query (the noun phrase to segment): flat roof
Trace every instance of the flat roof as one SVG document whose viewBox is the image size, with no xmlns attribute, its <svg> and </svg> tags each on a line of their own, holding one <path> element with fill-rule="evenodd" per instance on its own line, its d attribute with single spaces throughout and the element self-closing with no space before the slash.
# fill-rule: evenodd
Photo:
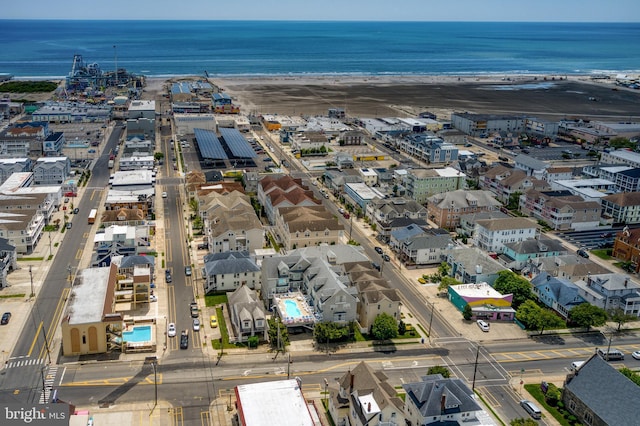
<svg viewBox="0 0 640 426">
<path fill-rule="evenodd" d="M 92 323 L 102 321 L 102 317 L 109 279 L 110 267 L 101 267 L 97 268 L 90 268 L 81 270 L 78 277 L 74 283 L 67 310 L 70 325 Z"/>
<path fill-rule="evenodd" d="M 235 387 L 238 404 L 238 413 L 242 420 L 242 424 L 249 426 L 270 426 L 274 424 L 281 426 L 313 426 L 314 422 L 297 380 L 296 379 L 274 381 L 241 385 Z"/>
</svg>

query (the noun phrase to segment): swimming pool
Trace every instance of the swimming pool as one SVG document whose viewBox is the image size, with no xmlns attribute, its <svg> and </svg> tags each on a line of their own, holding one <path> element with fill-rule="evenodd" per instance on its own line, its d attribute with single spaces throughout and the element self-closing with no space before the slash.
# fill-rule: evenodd
<svg viewBox="0 0 640 426">
<path fill-rule="evenodd" d="M 287 317 L 296 318 L 300 317 L 302 315 L 297 303 L 293 300 L 284 300 L 285 309 L 286 311 Z"/>
<path fill-rule="evenodd" d="M 133 327 L 131 331 L 127 331 L 123 332 L 123 340 L 129 342 L 147 342 L 151 341 L 151 326 L 149 325 L 147 326 L 143 326 Z"/>
</svg>

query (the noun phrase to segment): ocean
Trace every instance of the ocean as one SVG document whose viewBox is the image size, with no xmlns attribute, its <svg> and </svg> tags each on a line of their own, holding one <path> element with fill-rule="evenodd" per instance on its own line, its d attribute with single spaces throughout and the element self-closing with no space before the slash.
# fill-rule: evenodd
<svg viewBox="0 0 640 426">
<path fill-rule="evenodd" d="M 90 21 L 0 20 L 0 73 L 9 73 L 17 78 L 66 76 L 71 70 L 74 54 L 80 54 L 86 63 L 97 63 L 103 71 L 113 70 L 116 65 L 131 72 L 155 77 L 208 74 L 213 77 L 283 75 L 465 75 L 502 74 L 567 74 L 639 73 L 640 67 L 640 23 L 554 23 L 448 22 L 302 22 L 280 21 Z"/>
</svg>

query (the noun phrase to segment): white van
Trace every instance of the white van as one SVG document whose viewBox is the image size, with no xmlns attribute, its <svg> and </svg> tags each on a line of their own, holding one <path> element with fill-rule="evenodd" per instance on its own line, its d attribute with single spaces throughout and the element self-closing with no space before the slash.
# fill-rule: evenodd
<svg viewBox="0 0 640 426">
<path fill-rule="evenodd" d="M 577 371 L 585 362 L 586 361 L 576 361 L 571 363 L 571 370 L 573 371 Z"/>
<path fill-rule="evenodd" d="M 529 414 L 532 418 L 536 419 L 540 419 L 541 417 L 541 412 L 539 408 L 532 402 L 528 400 L 522 400 L 521 399 L 520 404 Z"/>
<path fill-rule="evenodd" d="M 608 353 L 606 349 L 598 349 L 597 352 L 602 358 L 608 361 L 619 360 L 624 360 L 624 354 L 620 351 L 616 349 L 609 349 Z"/>
</svg>

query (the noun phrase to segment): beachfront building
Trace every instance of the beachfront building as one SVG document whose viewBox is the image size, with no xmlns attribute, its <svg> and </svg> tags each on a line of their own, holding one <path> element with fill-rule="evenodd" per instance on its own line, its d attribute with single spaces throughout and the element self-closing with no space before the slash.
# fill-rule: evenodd
<svg viewBox="0 0 640 426">
<path fill-rule="evenodd" d="M 403 186 L 406 188 L 408 197 L 420 204 L 425 204 L 428 198 L 434 194 L 458 190 L 465 189 L 467 176 L 463 173 L 451 167 L 439 169 L 411 169 L 403 181 Z"/>
<path fill-rule="evenodd" d="M 464 191 L 466 190 L 458 190 L 449 192 L 436 194 L 427 199 L 427 204 L 428 218 L 439 227 L 452 230 L 457 228 L 460 224 L 460 216 L 468 214 L 482 212 L 487 212 L 497 210 L 501 207 L 501 203 L 494 198 L 492 193 L 488 191 L 478 190 Z"/>
<path fill-rule="evenodd" d="M 640 168 L 640 154 L 626 149 L 621 149 L 608 152 L 602 152 L 601 155 L 600 162 L 604 164 L 617 165 L 626 165 L 632 168 Z"/>
<path fill-rule="evenodd" d="M 465 113 L 453 113 L 451 116 L 451 123 L 454 128 L 459 130 L 468 135 L 476 137 L 486 137 L 491 133 L 510 132 L 519 133 L 525 131 L 525 123 L 527 118 L 522 116 L 497 115 L 489 114 L 476 114 L 463 112 Z"/>
<path fill-rule="evenodd" d="M 212 131 L 217 131 L 217 123 L 214 115 L 206 113 L 199 113 L 183 114 L 173 113 L 173 121 L 177 134 L 189 135 L 190 134 L 195 134 L 195 129 L 202 129 Z"/>
<path fill-rule="evenodd" d="M 109 105 L 98 105 L 86 103 L 70 102 L 65 102 L 47 101 L 35 111 L 32 114 L 32 121 L 38 122 L 59 123 L 107 122 L 111 115 L 112 107 Z"/>
<path fill-rule="evenodd" d="M 32 160 L 26 157 L 20 158 L 0 158 L 0 188 L 14 173 L 18 173 L 23 176 L 28 176 L 27 181 L 22 183 L 26 186 L 30 186 L 33 179 L 33 176 L 31 172 L 33 163 Z"/>
</svg>

